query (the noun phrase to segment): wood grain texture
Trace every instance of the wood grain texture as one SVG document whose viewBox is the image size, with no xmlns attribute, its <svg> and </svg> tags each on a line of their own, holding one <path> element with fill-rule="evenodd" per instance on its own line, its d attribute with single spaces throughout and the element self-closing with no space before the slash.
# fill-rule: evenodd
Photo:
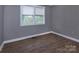
<svg viewBox="0 0 79 59">
<path fill-rule="evenodd" d="M 79 43 L 75 42 L 70 40 L 54 34 L 49 33 L 51 34 L 48 34 L 36 37 L 31 38 L 24 40 L 19 41 L 7 44 L 5 44 L 3 48 L 2 53 L 78 53 L 79 51 Z"/>
</svg>

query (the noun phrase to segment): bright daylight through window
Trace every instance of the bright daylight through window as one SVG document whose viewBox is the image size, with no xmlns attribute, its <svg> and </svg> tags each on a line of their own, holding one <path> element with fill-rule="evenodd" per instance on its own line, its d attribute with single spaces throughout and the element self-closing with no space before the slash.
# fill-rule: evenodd
<svg viewBox="0 0 79 59">
<path fill-rule="evenodd" d="M 45 7 L 41 6 L 21 6 L 21 16 L 20 25 L 23 26 L 34 25 L 38 25 L 45 24 Z"/>
</svg>

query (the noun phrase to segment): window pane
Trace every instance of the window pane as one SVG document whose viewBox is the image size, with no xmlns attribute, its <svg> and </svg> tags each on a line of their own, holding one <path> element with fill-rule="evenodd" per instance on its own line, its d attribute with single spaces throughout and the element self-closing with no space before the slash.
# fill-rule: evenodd
<svg viewBox="0 0 79 59">
<path fill-rule="evenodd" d="M 35 24 L 44 24 L 44 17 L 42 16 L 35 16 Z"/>
<path fill-rule="evenodd" d="M 35 10 L 36 15 L 44 15 L 44 8 L 42 7 L 41 8 L 37 8 L 35 9 L 36 11 Z"/>
<path fill-rule="evenodd" d="M 28 6 L 22 6 L 22 14 L 25 15 L 34 15 L 34 7 Z"/>
<path fill-rule="evenodd" d="M 22 16 L 21 26 L 22 24 L 22 26 L 27 25 L 33 25 L 33 16 Z"/>
<path fill-rule="evenodd" d="M 44 15 L 45 11 L 44 7 L 36 6 L 22 6 L 21 9 L 22 18 L 21 21 L 21 26 L 34 25 L 45 24 L 45 18 L 44 20 L 45 13 Z"/>
</svg>

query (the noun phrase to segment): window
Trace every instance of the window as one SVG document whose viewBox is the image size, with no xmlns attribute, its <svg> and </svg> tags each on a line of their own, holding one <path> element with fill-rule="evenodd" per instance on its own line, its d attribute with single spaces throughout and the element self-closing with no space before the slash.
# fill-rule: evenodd
<svg viewBox="0 0 79 59">
<path fill-rule="evenodd" d="M 20 22 L 21 26 L 34 25 L 46 24 L 45 23 L 45 7 L 39 6 L 21 6 L 21 21 Z"/>
</svg>

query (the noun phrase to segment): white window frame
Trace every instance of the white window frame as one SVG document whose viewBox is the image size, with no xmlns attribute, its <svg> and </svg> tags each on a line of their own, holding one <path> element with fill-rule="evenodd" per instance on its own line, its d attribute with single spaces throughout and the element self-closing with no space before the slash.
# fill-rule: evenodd
<svg viewBox="0 0 79 59">
<path fill-rule="evenodd" d="M 43 24 L 39 24 L 27 25 L 23 25 L 21 24 L 22 20 L 22 14 L 23 16 L 22 11 L 22 6 L 27 6 L 27 5 L 24 5 L 20 6 L 20 26 L 28 26 L 39 25 L 44 25 L 45 23 L 45 7 L 43 6 L 32 6 L 28 5 L 29 7 L 36 7 L 34 9 L 37 7 L 37 8 L 41 7 L 39 8 L 44 8 L 44 13 L 43 18 L 44 22 L 43 20 L 44 23 Z M 33 16 L 35 16 L 35 9 L 34 11 L 34 15 Z M 34 18 L 35 17 L 33 17 L 33 18 Z M 33 22 L 34 22 L 34 21 L 33 20 Z"/>
</svg>

